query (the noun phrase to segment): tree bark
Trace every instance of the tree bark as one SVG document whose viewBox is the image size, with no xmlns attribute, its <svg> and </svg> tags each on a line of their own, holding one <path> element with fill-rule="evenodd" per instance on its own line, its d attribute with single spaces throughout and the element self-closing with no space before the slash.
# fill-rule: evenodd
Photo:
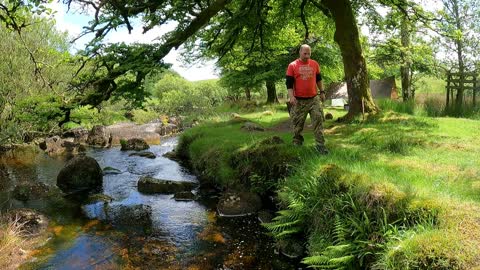
<svg viewBox="0 0 480 270">
<path fill-rule="evenodd" d="M 245 93 L 247 101 L 250 101 L 251 99 L 251 91 L 249 87 L 246 87 L 245 89 Z"/>
<path fill-rule="evenodd" d="M 413 94 L 411 90 L 411 82 L 410 78 L 411 61 L 409 56 L 410 44 L 410 32 L 408 28 L 408 20 L 405 14 L 402 15 L 401 28 L 401 46 L 402 44 L 401 54 L 402 64 L 400 68 L 401 78 L 402 90 L 403 102 L 407 101 L 412 98 L 413 98 Z"/>
<path fill-rule="evenodd" d="M 267 98 L 267 102 L 265 103 L 269 104 L 278 103 L 278 98 L 277 98 L 275 82 L 274 80 L 266 80 Z"/>
<path fill-rule="evenodd" d="M 351 4 L 350 0 L 321 0 L 330 12 L 335 22 L 336 29 L 334 39 L 339 46 L 341 51 L 347 88 L 349 99 L 349 112 L 341 119 L 347 121 L 351 119 L 355 116 L 361 113 L 377 113 L 378 109 L 373 100 L 371 93 L 365 60 L 362 54 L 362 49 L 360 43 L 358 28 Z"/>
<path fill-rule="evenodd" d="M 458 111 L 463 105 L 464 95 L 465 66 L 463 60 L 463 42 L 461 37 L 455 40 L 457 52 L 458 63 L 460 78 L 459 87 L 457 90 L 455 104 Z M 455 18 L 455 21 L 457 30 L 463 33 L 463 29 L 460 19 L 458 0 L 452 0 L 452 6 Z"/>
</svg>

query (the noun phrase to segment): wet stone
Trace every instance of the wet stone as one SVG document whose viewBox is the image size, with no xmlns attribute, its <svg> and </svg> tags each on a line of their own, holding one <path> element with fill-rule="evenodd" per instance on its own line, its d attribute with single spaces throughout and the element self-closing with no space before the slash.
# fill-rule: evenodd
<svg viewBox="0 0 480 270">
<path fill-rule="evenodd" d="M 174 199 L 177 201 L 190 201 L 195 200 L 195 194 L 194 194 L 190 191 L 184 191 L 180 192 L 176 192 L 174 195 Z"/>
<path fill-rule="evenodd" d="M 157 158 L 155 157 L 157 156 L 153 153 L 148 151 L 144 151 L 142 152 L 135 152 L 128 155 L 131 156 L 137 156 L 153 159 Z"/>
<path fill-rule="evenodd" d="M 276 244 L 276 246 L 279 252 L 283 255 L 289 258 L 293 259 L 302 257 L 304 252 L 304 248 L 301 242 L 297 240 L 293 239 L 280 239 Z"/>
<path fill-rule="evenodd" d="M 274 216 L 274 214 L 269 211 L 265 210 L 261 210 L 263 211 L 259 211 L 257 215 L 258 215 L 258 219 L 260 223 L 267 223 L 271 222 Z"/>
<path fill-rule="evenodd" d="M 103 175 L 114 175 L 121 174 L 122 172 L 121 170 L 111 167 L 106 167 L 101 171 L 103 171 Z"/>
<path fill-rule="evenodd" d="M 163 194 L 170 194 L 178 192 L 186 191 L 190 191 L 198 185 L 194 182 L 182 181 L 177 181 L 161 179 L 157 179 L 152 177 L 146 176 L 142 176 L 138 181 L 138 190 L 143 193 L 150 194 L 158 193 Z"/>
<path fill-rule="evenodd" d="M 140 138 L 133 138 L 126 140 L 122 140 L 120 141 L 121 145 L 121 151 L 132 150 L 139 151 L 149 149 L 149 146 L 144 139 Z"/>
<path fill-rule="evenodd" d="M 229 217 L 238 217 L 250 215 L 256 213 L 261 207 L 261 198 L 257 194 L 248 192 L 227 192 L 221 197 L 217 206 L 217 210 L 220 216 Z"/>
<path fill-rule="evenodd" d="M 93 158 L 86 156 L 76 156 L 68 162 L 60 172 L 57 177 L 57 186 L 63 191 L 67 193 L 72 192 L 85 191 L 90 191 L 102 188 L 103 177 L 103 173 L 97 161 Z"/>
</svg>

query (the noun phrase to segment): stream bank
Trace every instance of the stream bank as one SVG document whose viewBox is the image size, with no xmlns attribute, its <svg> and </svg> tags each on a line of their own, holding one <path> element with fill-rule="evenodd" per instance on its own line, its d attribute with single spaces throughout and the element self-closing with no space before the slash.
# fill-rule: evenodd
<svg viewBox="0 0 480 270">
<path fill-rule="evenodd" d="M 151 194 L 143 194 L 138 191 L 136 183 L 141 176 L 146 176 L 196 182 L 196 177 L 174 161 L 162 156 L 172 150 L 177 142 L 177 138 L 165 138 L 160 145 L 153 145 L 149 150 L 157 157 L 153 159 L 130 155 L 132 151 L 120 151 L 119 147 L 86 149 L 85 155 L 95 158 L 102 168 L 109 167 L 118 169 L 120 173 L 104 175 L 102 193 L 112 198 L 109 208 L 128 211 L 139 205 L 147 205 L 151 210 L 151 224 L 148 228 L 133 226 L 121 220 L 104 219 L 98 207 L 94 205 L 82 208 L 70 201 L 52 197 L 23 201 L 12 198 L 11 192 L 19 182 L 25 181 L 42 183 L 48 186 L 54 186 L 56 177 L 67 160 L 62 156 L 52 157 L 40 151 L 26 151 L 13 152 L 1 158 L 1 163 L 7 173 L 8 180 L 0 193 L 3 211 L 16 208 L 32 208 L 47 214 L 51 219 L 47 231 L 50 238 L 45 245 L 32 249 L 28 253 L 31 260 L 20 268 L 27 269 L 94 269 L 99 267 L 107 269 L 129 268 L 154 269 L 292 269 L 292 264 L 286 259 L 275 255 L 272 242 L 258 222 L 256 216 L 241 218 L 223 218 L 216 213 L 216 198 L 203 198 L 196 201 L 175 201 L 171 195 Z"/>
</svg>

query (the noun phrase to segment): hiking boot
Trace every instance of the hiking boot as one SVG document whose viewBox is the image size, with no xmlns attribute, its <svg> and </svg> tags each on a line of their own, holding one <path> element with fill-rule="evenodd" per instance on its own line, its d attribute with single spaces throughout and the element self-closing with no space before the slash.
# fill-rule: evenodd
<svg viewBox="0 0 480 270">
<path fill-rule="evenodd" d="M 329 152 L 327 148 L 323 145 L 316 145 L 315 149 L 317 149 L 315 150 L 321 154 L 321 155 L 325 155 L 329 154 Z"/>
</svg>

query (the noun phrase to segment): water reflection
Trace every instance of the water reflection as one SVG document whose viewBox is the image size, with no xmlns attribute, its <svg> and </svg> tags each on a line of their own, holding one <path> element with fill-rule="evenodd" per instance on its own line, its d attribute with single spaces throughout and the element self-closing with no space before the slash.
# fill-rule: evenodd
<svg viewBox="0 0 480 270">
<path fill-rule="evenodd" d="M 22 267 L 26 269 L 171 269 L 292 269 L 291 265 L 279 267 L 285 263 L 274 255 L 270 240 L 265 235 L 254 217 L 239 219 L 218 218 L 214 209 L 196 201 L 174 201 L 171 195 L 148 195 L 137 192 L 137 180 L 144 175 L 170 180 L 197 181 L 194 175 L 190 174 L 175 162 L 161 156 L 173 149 L 177 142 L 176 138 L 164 139 L 161 145 L 152 146 L 149 150 L 157 156 L 154 160 L 136 156 L 129 156 L 130 151 L 121 151 L 117 148 L 88 150 L 87 155 L 96 159 L 102 168 L 111 167 L 120 170 L 120 174 L 106 174 L 103 179 L 103 194 L 113 198 L 111 202 L 98 202 L 84 207 L 82 212 L 74 207 L 62 208 L 59 202 L 39 201 L 22 202 L 11 199 L 5 190 L 9 190 L 19 181 L 38 181 L 51 185 L 56 185 L 56 177 L 66 161 L 61 158 L 52 158 L 40 152 L 30 153 L 19 153 L 0 160 L 8 170 L 10 184 L 0 194 L 8 203 L 1 206 L 5 208 L 20 207 L 31 207 L 37 209 L 46 209 L 57 215 L 50 228 L 52 238 L 48 243 L 35 251 L 32 262 Z M 131 224 L 127 222 L 146 208 L 149 213 L 150 221 L 147 226 L 136 221 Z M 135 215 L 130 218 L 128 210 Z"/>
</svg>

